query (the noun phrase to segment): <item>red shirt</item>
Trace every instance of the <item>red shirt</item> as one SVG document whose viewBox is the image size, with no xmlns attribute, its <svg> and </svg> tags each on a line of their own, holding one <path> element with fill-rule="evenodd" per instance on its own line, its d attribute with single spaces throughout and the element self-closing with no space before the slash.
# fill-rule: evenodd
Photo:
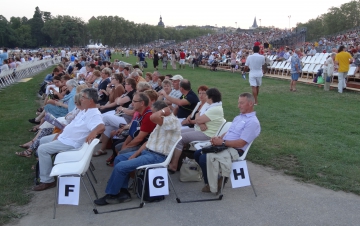
<svg viewBox="0 0 360 226">
<path fill-rule="evenodd" d="M 180 59 L 185 59 L 185 54 L 182 50 L 180 53 Z"/>
<path fill-rule="evenodd" d="M 136 115 L 139 117 L 143 117 L 141 121 L 141 125 L 140 130 L 141 131 L 145 132 L 150 133 L 153 131 L 156 126 L 157 125 L 150 120 L 150 115 L 151 117 L 152 113 L 149 106 L 141 113 L 144 113 Z M 150 112 L 149 112 L 143 116 L 143 115 L 148 110 L 150 110 Z M 137 112 L 133 115 L 135 116 L 135 115 Z"/>
</svg>

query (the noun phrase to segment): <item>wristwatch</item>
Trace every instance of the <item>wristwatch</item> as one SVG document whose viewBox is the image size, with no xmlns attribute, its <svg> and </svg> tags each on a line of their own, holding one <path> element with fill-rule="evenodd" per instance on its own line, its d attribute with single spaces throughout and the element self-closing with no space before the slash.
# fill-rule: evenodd
<svg viewBox="0 0 360 226">
<path fill-rule="evenodd" d="M 223 140 L 222 145 L 225 146 L 227 146 L 225 144 L 226 140 Z"/>
</svg>

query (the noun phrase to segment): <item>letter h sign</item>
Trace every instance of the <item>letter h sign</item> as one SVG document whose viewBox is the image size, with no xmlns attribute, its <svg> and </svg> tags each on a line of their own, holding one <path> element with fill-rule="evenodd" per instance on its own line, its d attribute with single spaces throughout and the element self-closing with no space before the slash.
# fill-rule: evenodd
<svg viewBox="0 0 360 226">
<path fill-rule="evenodd" d="M 231 175 L 230 176 L 232 185 L 232 189 L 233 188 L 243 187 L 251 185 L 250 182 L 247 166 L 245 159 L 244 161 L 237 161 L 232 163 Z"/>
</svg>

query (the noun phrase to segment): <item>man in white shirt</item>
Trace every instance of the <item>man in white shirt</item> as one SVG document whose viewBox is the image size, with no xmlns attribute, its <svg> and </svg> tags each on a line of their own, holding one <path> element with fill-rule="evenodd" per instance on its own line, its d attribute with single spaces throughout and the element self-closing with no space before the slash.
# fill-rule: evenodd
<svg viewBox="0 0 360 226">
<path fill-rule="evenodd" d="M 250 70 L 249 75 L 249 79 L 250 85 L 252 88 L 252 92 L 255 99 L 255 104 L 253 105 L 257 105 L 258 103 L 257 97 L 259 93 L 259 87 L 261 86 L 262 80 L 263 75 L 262 66 L 265 62 L 265 57 L 259 54 L 260 47 L 258 46 L 254 46 L 253 49 L 254 54 L 250 55 L 247 59 L 245 65 L 245 71 L 247 71 L 248 67 Z"/>
<path fill-rule="evenodd" d="M 75 149 L 80 148 L 84 142 L 91 143 L 93 139 L 95 139 L 97 135 L 104 132 L 105 128 L 100 111 L 96 107 L 98 96 L 97 89 L 88 88 L 81 91 L 81 95 L 80 102 L 83 109 L 74 119 L 71 123 L 64 128 L 63 132 L 43 137 L 40 141 L 40 146 L 38 147 L 38 151 L 40 174 L 40 179 L 41 183 L 33 188 L 34 191 L 42 191 L 56 186 L 56 183 L 50 175 L 52 168 L 52 160 L 51 156 L 61 151 L 69 151 Z"/>
<path fill-rule="evenodd" d="M 66 52 L 63 48 L 61 51 L 61 60 L 66 56 Z"/>
<path fill-rule="evenodd" d="M 312 46 L 310 51 L 309 51 L 307 55 L 310 56 L 314 56 L 317 52 L 315 48 L 315 46 Z"/>
</svg>

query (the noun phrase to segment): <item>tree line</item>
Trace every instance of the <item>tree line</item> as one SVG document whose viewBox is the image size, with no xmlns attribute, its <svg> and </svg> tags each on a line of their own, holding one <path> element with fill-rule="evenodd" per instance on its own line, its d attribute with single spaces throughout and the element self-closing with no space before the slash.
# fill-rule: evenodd
<svg viewBox="0 0 360 226">
<path fill-rule="evenodd" d="M 25 17 L 11 17 L 9 22 L 4 16 L 0 15 L 0 47 L 3 46 L 12 48 L 16 47 L 23 48 L 54 47 L 61 47 L 86 46 L 91 41 L 94 43 L 100 43 L 115 47 L 125 47 L 148 43 L 160 39 L 182 41 L 214 32 L 208 29 L 201 29 L 195 26 L 189 26 L 182 30 L 177 30 L 174 28 L 166 28 L 145 24 L 137 24 L 118 16 L 104 16 L 92 17 L 87 23 L 80 18 L 64 15 L 52 16 L 50 12 L 43 12 L 37 6 L 33 16 L 30 20 Z"/>
<path fill-rule="evenodd" d="M 329 35 L 331 35 L 350 29 L 360 26 L 360 0 L 354 0 L 343 4 L 339 7 L 333 7 L 329 8 L 327 13 L 321 15 L 314 19 L 312 19 L 305 23 L 298 23 L 297 27 L 307 27 L 307 40 L 312 41 L 318 41 L 319 38 Z"/>
</svg>

